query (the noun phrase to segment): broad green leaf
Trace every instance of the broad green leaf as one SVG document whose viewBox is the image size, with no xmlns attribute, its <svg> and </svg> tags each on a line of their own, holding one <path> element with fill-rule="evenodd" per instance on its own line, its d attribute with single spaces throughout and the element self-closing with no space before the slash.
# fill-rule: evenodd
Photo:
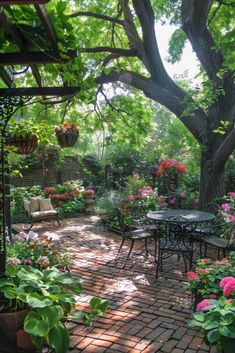
<svg viewBox="0 0 235 353">
<path fill-rule="evenodd" d="M 219 331 L 222 336 L 230 337 L 231 338 L 235 338 L 235 326 L 223 326 L 219 328 Z"/>
<path fill-rule="evenodd" d="M 53 329 L 51 329 L 48 335 L 48 341 L 49 345 L 55 349 L 56 353 L 67 353 L 68 348 L 70 339 L 69 338 L 69 334 L 66 328 L 62 323 L 58 323 Z"/>
<path fill-rule="evenodd" d="M 209 321 L 205 323 L 202 325 L 202 328 L 206 330 L 210 330 L 216 328 L 218 328 L 220 324 L 219 321 Z"/>
<path fill-rule="evenodd" d="M 220 339 L 220 333 L 218 329 L 214 329 L 214 330 L 209 331 L 207 335 L 207 338 L 209 342 L 210 343 L 212 344 L 216 342 Z"/>
<path fill-rule="evenodd" d="M 6 275 L 10 277 L 14 277 L 17 273 L 18 271 L 18 267 L 10 264 L 9 264 L 7 265 L 6 266 Z"/>
<path fill-rule="evenodd" d="M 201 313 L 194 313 L 193 315 L 193 319 L 198 320 L 196 321 L 204 322 L 205 318 L 205 315 Z"/>
<path fill-rule="evenodd" d="M 23 279 L 21 280 L 36 280 L 36 281 L 41 279 L 42 277 L 42 273 L 38 270 L 30 266 L 22 266 L 18 272 L 17 275 L 19 277 Z"/>
<path fill-rule="evenodd" d="M 24 330 L 29 333 L 33 335 L 42 337 L 46 335 L 48 333 L 49 329 L 45 321 L 41 320 L 40 316 L 35 312 L 32 311 L 28 313 L 24 321 Z"/>
<path fill-rule="evenodd" d="M 32 293 L 32 294 L 27 295 L 26 299 L 28 304 L 34 308 L 41 308 L 45 307 L 50 306 L 54 303 L 53 302 L 52 300 L 48 298 L 44 298 L 43 296 L 36 293 Z"/>
<path fill-rule="evenodd" d="M 50 329 L 63 317 L 64 313 L 62 307 L 59 305 L 54 305 L 54 306 L 42 308 L 38 308 L 37 311 L 37 312 L 42 319 L 44 321 L 48 324 L 47 325 Z"/>
</svg>

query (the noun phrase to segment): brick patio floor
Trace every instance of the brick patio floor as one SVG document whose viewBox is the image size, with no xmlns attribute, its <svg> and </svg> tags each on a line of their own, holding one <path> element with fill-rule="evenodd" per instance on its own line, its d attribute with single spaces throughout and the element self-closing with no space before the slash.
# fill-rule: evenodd
<svg viewBox="0 0 235 353">
<path fill-rule="evenodd" d="M 156 353 L 204 353 L 209 352 L 208 347 L 203 343 L 196 330 L 190 328 L 187 324 L 192 312 L 192 303 L 190 295 L 185 290 L 186 277 L 182 272 L 184 268 L 182 261 L 173 256 L 163 266 L 164 271 L 159 273 L 159 279 L 155 279 L 155 267 L 151 255 L 146 262 L 143 256 L 135 254 L 129 260 L 126 269 L 122 269 L 123 262 L 127 253 L 128 246 L 124 247 L 118 261 L 114 260 L 121 240 L 121 236 L 104 229 L 97 216 L 87 216 L 63 220 L 61 228 L 56 228 L 44 223 L 37 224 L 32 230 L 38 233 L 51 236 L 58 239 L 61 245 L 67 249 L 73 255 L 74 263 L 72 272 L 80 277 L 84 288 L 84 292 L 79 301 L 78 308 L 87 308 L 91 296 L 99 296 L 109 301 L 108 310 L 104 316 L 94 320 L 93 329 L 89 330 L 82 324 L 78 322 L 68 322 L 71 336 L 69 353 L 100 353 L 104 352 L 111 353 Z M 135 248 L 134 253 L 139 251 Z"/>
</svg>

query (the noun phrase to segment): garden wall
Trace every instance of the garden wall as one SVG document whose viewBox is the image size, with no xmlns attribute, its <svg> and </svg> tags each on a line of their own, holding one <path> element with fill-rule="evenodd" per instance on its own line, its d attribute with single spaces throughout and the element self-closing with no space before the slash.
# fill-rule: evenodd
<svg viewBox="0 0 235 353">
<path fill-rule="evenodd" d="M 49 186 L 66 181 L 73 180 L 77 180 L 80 176 L 80 171 L 79 173 L 80 166 L 79 162 L 75 158 L 69 157 L 65 157 L 63 165 L 57 170 L 54 167 L 43 170 L 43 167 L 28 169 L 20 170 L 20 174 L 11 178 L 11 185 L 18 187 L 28 186 L 41 185 L 42 187 Z"/>
</svg>

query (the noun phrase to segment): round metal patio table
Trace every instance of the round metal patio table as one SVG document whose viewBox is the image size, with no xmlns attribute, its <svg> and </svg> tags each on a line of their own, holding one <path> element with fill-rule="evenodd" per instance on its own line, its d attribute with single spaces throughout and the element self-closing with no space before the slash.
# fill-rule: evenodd
<svg viewBox="0 0 235 353">
<path fill-rule="evenodd" d="M 163 210 L 148 212 L 147 215 L 148 218 L 155 222 L 168 222 L 172 219 L 178 219 L 178 221 L 182 220 L 182 224 L 185 220 L 185 223 L 190 223 L 194 224 L 204 222 L 211 222 L 215 220 L 215 215 L 211 213 L 202 211 L 194 210 L 177 209 L 174 209 L 170 210 Z"/>
</svg>

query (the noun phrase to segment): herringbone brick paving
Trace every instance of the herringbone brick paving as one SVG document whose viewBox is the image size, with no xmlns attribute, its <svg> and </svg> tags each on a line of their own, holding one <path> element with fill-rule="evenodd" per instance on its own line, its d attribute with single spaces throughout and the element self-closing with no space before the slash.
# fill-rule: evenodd
<svg viewBox="0 0 235 353">
<path fill-rule="evenodd" d="M 109 301 L 108 309 L 104 316 L 94 320 L 93 328 L 89 330 L 81 322 L 68 322 L 71 336 L 69 353 L 105 353 L 156 353 L 205 353 L 210 351 L 203 342 L 197 331 L 189 327 L 187 323 L 192 313 L 192 299 L 185 289 L 186 280 L 183 263 L 175 257 L 170 258 L 164 265 L 164 271 L 160 272 L 158 280 L 155 279 L 155 266 L 151 254 L 147 260 L 142 255 L 138 255 L 139 249 L 134 249 L 134 254 L 128 262 L 126 269 L 122 269 L 123 262 L 127 254 L 128 244 L 126 244 L 117 262 L 115 258 L 121 239 L 119 235 L 104 229 L 98 217 L 94 216 L 87 216 L 71 219 L 63 220 L 60 228 L 51 227 L 44 223 L 38 224 L 32 229 L 40 234 L 45 234 L 58 239 L 62 247 L 66 248 L 72 254 L 74 261 L 72 273 L 80 277 L 84 288 L 84 292 L 78 301 L 77 308 L 86 310 L 91 296 L 99 296 Z"/>
</svg>

